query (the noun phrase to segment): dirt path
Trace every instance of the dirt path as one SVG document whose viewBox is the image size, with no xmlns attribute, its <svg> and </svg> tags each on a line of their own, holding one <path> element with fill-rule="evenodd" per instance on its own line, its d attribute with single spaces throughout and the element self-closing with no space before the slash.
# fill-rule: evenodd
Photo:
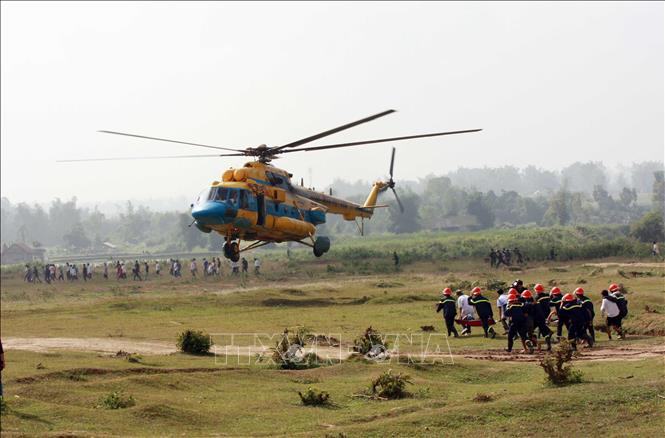
<svg viewBox="0 0 665 438">
<path fill-rule="evenodd" d="M 617 267 L 621 266 L 626 267 L 655 268 L 660 268 L 665 269 L 665 262 L 655 262 L 651 263 L 639 262 L 628 262 L 624 263 L 612 262 L 605 263 L 587 263 L 582 266 L 589 267 L 598 267 L 602 268 L 613 267 Z"/>
<path fill-rule="evenodd" d="M 177 351 L 174 344 L 161 341 L 147 341 L 124 338 L 19 338 L 11 337 L 3 339 L 3 347 L 8 350 L 20 350 L 38 352 L 42 353 L 56 350 L 66 350 L 105 353 L 116 353 L 121 350 L 130 353 L 136 353 L 148 355 L 168 355 Z M 637 360 L 647 358 L 660 357 L 665 359 L 665 344 L 657 345 L 618 345 L 614 348 L 582 349 L 578 360 L 592 361 L 609 360 Z M 502 361 L 531 362 L 537 361 L 542 354 L 521 354 L 516 352 L 508 353 L 502 349 L 474 350 L 454 349 L 451 355 L 443 353 L 429 354 L 425 358 L 440 360 L 465 358 L 481 360 Z M 215 354 L 239 355 L 244 357 L 269 354 L 269 347 L 259 346 L 249 346 L 245 347 L 215 347 Z M 319 357 L 326 359 L 347 359 L 351 353 L 350 348 L 345 346 L 336 347 L 326 346 L 317 346 L 315 351 Z M 305 347 L 305 352 L 314 351 Z"/>
</svg>

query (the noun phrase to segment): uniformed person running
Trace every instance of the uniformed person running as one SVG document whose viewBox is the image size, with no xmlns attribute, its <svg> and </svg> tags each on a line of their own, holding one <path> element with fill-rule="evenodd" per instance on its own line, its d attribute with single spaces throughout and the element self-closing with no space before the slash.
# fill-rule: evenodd
<svg viewBox="0 0 665 438">
<path fill-rule="evenodd" d="M 577 298 L 582 306 L 583 310 L 587 313 L 588 323 L 586 327 L 586 330 L 593 341 L 595 342 L 595 332 L 593 324 L 593 321 L 595 317 L 595 312 L 593 303 L 591 299 L 585 295 L 584 289 L 580 287 L 577 287 L 574 292 Z"/>
<path fill-rule="evenodd" d="M 586 327 L 588 323 L 588 317 L 582 307 L 582 306 L 573 294 L 568 293 L 563 297 L 561 306 L 559 312 L 559 318 L 564 321 L 568 328 L 568 340 L 572 342 L 572 348 L 576 350 L 577 348 L 577 342 L 584 339 L 589 347 L 593 347 L 593 341 L 586 332 Z"/>
<path fill-rule="evenodd" d="M 505 351 L 512 352 L 515 337 L 519 335 L 520 338 L 525 351 L 529 350 L 529 353 L 533 353 L 533 344 L 527 337 L 526 317 L 524 313 L 524 305 L 520 302 L 517 294 L 509 294 L 509 302 L 506 310 L 506 314 L 510 319 L 510 323 L 508 337 L 508 347 Z"/>
<path fill-rule="evenodd" d="M 496 334 L 495 330 L 489 326 L 489 319 L 493 317 L 492 306 L 489 300 L 481 294 L 481 289 L 475 286 L 472 290 L 472 295 L 469 302 L 475 309 L 481 321 L 485 337 L 491 336 L 491 338 L 495 338 Z"/>
<path fill-rule="evenodd" d="M 529 333 L 529 337 L 536 346 L 537 344 L 540 351 L 540 345 L 538 345 L 536 336 L 534 335 L 535 328 L 538 328 L 540 335 L 544 337 L 547 345 L 547 351 L 551 351 L 551 340 L 552 332 L 547 325 L 546 320 L 548 313 L 543 313 L 543 307 L 535 301 L 532 293 L 527 289 L 520 295 L 524 300 L 525 313 L 531 318 L 533 326 L 529 327 L 527 322 L 527 330 L 531 330 Z M 549 313 L 549 308 L 547 310 Z"/>
<path fill-rule="evenodd" d="M 562 301 L 562 295 L 561 291 L 559 287 L 553 287 L 550 292 L 550 306 L 552 309 L 547 319 L 549 321 L 551 321 L 553 316 L 556 315 L 558 319 L 557 322 L 557 326 L 556 335 L 559 340 L 562 336 L 562 330 L 564 325 L 564 321 L 559 317 L 560 308 Z"/>
<path fill-rule="evenodd" d="M 447 329 L 448 335 L 450 337 L 452 333 L 456 339 L 459 336 L 455 326 L 456 308 L 456 300 L 452 296 L 452 291 L 450 288 L 446 288 L 442 291 L 443 296 L 437 305 L 436 310 L 437 312 L 442 311 L 443 318 Z"/>
</svg>

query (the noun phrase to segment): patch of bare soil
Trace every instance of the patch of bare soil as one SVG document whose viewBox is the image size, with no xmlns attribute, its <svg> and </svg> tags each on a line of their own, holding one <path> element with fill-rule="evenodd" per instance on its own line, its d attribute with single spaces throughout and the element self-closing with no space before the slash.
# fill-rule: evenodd
<svg viewBox="0 0 665 438">
<path fill-rule="evenodd" d="M 651 263 L 641 262 L 629 262 L 623 263 L 610 262 L 606 263 L 592 263 L 584 264 L 585 267 L 598 267 L 602 268 L 623 266 L 624 267 L 630 267 L 653 268 L 660 268 L 665 269 L 665 262 L 655 262 Z"/>
<path fill-rule="evenodd" d="M 38 352 L 46 352 L 54 350 L 68 350 L 107 353 L 116 353 L 121 350 L 126 352 L 150 355 L 163 355 L 173 353 L 177 351 L 175 343 L 171 343 L 156 341 L 144 341 L 132 339 L 120 338 L 62 338 L 58 337 L 52 338 L 22 338 L 11 337 L 3 339 L 3 348 L 11 350 L 20 350 Z"/>
<path fill-rule="evenodd" d="M 116 353 L 120 351 L 150 355 L 158 355 L 169 354 L 176 352 L 175 345 L 158 341 L 141 341 L 129 339 L 103 338 L 7 338 L 3 340 L 3 347 L 9 349 L 43 352 L 60 349 L 68 350 L 109 353 Z M 589 360 L 593 361 L 608 360 L 636 360 L 655 357 L 665 358 L 665 345 L 629 345 L 623 346 L 617 340 L 617 346 L 610 348 L 581 348 L 578 360 Z M 435 353 L 426 355 L 427 359 L 463 358 L 482 360 L 523 362 L 533 362 L 538 361 L 545 351 L 532 354 L 519 353 L 517 348 L 511 354 L 502 349 L 474 350 L 453 349 L 452 355 L 444 353 Z M 315 346 L 308 346 L 303 349 L 303 353 L 314 352 L 323 359 L 342 360 L 348 359 L 351 353 L 350 348 L 338 344 L 326 345 L 322 342 Z M 215 346 L 215 354 L 250 356 L 269 354 L 269 346 Z M 397 356 L 397 352 L 393 352 L 393 356 Z"/>
<path fill-rule="evenodd" d="M 641 346 L 634 346 L 610 348 L 580 348 L 580 354 L 575 360 L 590 361 L 613 360 L 637 360 L 656 357 L 665 358 L 665 345 L 645 345 Z M 536 362 L 545 354 L 544 350 L 533 354 L 521 353 L 514 351 L 510 354 L 504 350 L 492 350 L 476 351 L 471 350 L 464 352 L 456 352 L 455 356 L 473 359 L 499 361 L 532 362 Z"/>
</svg>

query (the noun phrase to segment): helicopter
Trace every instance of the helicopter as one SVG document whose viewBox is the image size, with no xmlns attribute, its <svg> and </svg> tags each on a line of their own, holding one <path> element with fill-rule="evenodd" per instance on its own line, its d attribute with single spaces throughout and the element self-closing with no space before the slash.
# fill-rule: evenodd
<svg viewBox="0 0 665 438">
<path fill-rule="evenodd" d="M 228 157 L 246 156 L 255 159 L 238 168 L 230 168 L 222 173 L 220 179 L 212 182 L 190 206 L 193 219 L 192 225 L 204 233 L 217 232 L 224 238 L 223 255 L 236 263 L 242 253 L 268 244 L 295 241 L 312 248 L 314 256 L 320 257 L 330 250 L 330 238 L 316 235 L 316 226 L 326 223 L 326 214 L 338 214 L 348 221 L 356 221 L 362 236 L 364 228 L 364 220 L 372 217 L 376 208 L 387 207 L 376 203 L 380 194 L 390 189 L 394 195 L 400 210 L 404 213 L 404 207 L 396 192 L 393 174 L 396 148 L 392 148 L 388 180 L 374 182 L 363 205 L 333 196 L 331 188 L 328 194 L 304 187 L 302 178 L 299 185 L 291 183 L 292 174 L 270 164 L 282 154 L 315 151 L 413 139 L 478 132 L 482 129 L 441 132 L 343 143 L 301 147 L 309 143 L 395 112 L 391 109 L 284 145 L 270 147 L 264 144 L 243 149 L 230 148 L 106 130 L 98 131 L 102 133 L 173 143 L 232 152 L 200 155 L 100 158 L 65 160 L 59 162 L 124 160 L 139 159 L 160 159 Z M 243 248 L 239 247 L 241 241 L 251 242 Z"/>
</svg>

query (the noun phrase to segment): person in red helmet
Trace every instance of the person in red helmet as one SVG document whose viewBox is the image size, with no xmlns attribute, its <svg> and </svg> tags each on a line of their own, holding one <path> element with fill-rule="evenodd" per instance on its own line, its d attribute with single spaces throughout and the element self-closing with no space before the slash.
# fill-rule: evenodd
<svg viewBox="0 0 665 438">
<path fill-rule="evenodd" d="M 442 298 L 437 305 L 436 312 L 442 311 L 443 316 L 448 333 L 448 336 L 454 335 L 455 338 L 460 337 L 455 327 L 456 305 L 456 300 L 452 296 L 452 290 L 449 288 L 445 288 L 442 292 Z"/>
<path fill-rule="evenodd" d="M 588 323 L 588 317 L 576 297 L 572 294 L 568 293 L 563 297 L 561 306 L 559 312 L 559 318 L 564 321 L 568 328 L 568 340 L 572 342 L 573 349 L 577 350 L 577 342 L 584 339 L 589 347 L 593 347 L 593 340 L 586 334 L 586 327 Z"/>
<path fill-rule="evenodd" d="M 540 305 L 535 300 L 531 291 L 526 290 L 520 295 L 524 301 L 524 306 L 525 312 L 532 321 L 532 327 L 527 326 L 528 335 L 534 345 L 538 345 L 538 349 L 540 352 L 540 346 L 534 333 L 536 327 L 538 328 L 540 335 L 544 337 L 547 345 L 547 351 L 551 351 L 551 340 L 552 332 L 546 324 L 546 314 L 544 314 Z"/>
<path fill-rule="evenodd" d="M 510 319 L 510 323 L 508 335 L 508 343 L 506 351 L 512 352 L 514 340 L 518 335 L 520 337 L 524 350 L 533 353 L 533 343 L 527 338 L 526 321 L 523 305 L 519 300 L 518 295 L 510 295 L 509 302 L 506 310 L 506 314 Z"/>
<path fill-rule="evenodd" d="M 612 340 L 611 331 L 613 326 L 620 340 L 623 339 L 623 334 L 621 324 L 621 319 L 619 316 L 620 312 L 619 308 L 614 299 L 610 299 L 610 293 L 606 290 L 601 291 L 602 299 L 602 303 L 600 308 L 601 314 L 606 315 L 606 330 L 609 340 Z"/>
<path fill-rule="evenodd" d="M 541 313 L 545 316 L 545 325 L 547 325 L 547 319 L 551 311 L 550 304 L 550 296 L 545 290 L 542 284 L 536 284 L 534 287 L 534 291 L 536 292 L 535 301 L 541 309 Z M 541 336 L 546 336 L 540 328 L 539 329 Z M 551 335 L 551 330 L 548 329 L 548 330 Z"/>
<path fill-rule="evenodd" d="M 628 312 L 628 302 L 623 294 L 619 285 L 613 283 L 608 288 L 610 293 L 607 298 L 610 301 L 614 302 L 618 307 L 620 312 L 618 318 L 621 320 L 627 316 Z M 623 339 L 623 336 L 620 336 L 620 339 Z"/>
<path fill-rule="evenodd" d="M 565 323 L 561 319 L 559 314 L 562 301 L 562 293 L 559 287 L 553 287 L 550 292 L 550 306 L 552 309 L 547 319 L 548 322 L 552 321 L 553 316 L 556 315 L 557 317 L 557 326 L 556 335 L 559 340 L 562 336 L 562 330 Z"/>
<path fill-rule="evenodd" d="M 574 291 L 577 298 L 582 306 L 583 310 L 586 312 L 588 321 L 587 325 L 585 329 L 588 333 L 588 334 L 595 343 L 595 332 L 593 324 L 593 321 L 595 317 L 595 312 L 593 303 L 591 299 L 585 295 L 584 288 L 578 287 Z"/>
<path fill-rule="evenodd" d="M 484 336 L 494 338 L 496 334 L 495 330 L 489 326 L 489 321 L 493 316 L 492 307 L 490 302 L 487 298 L 483 296 L 479 287 L 472 288 L 472 295 L 468 302 L 475 308 L 477 315 L 481 321 L 484 332 Z"/>
</svg>

